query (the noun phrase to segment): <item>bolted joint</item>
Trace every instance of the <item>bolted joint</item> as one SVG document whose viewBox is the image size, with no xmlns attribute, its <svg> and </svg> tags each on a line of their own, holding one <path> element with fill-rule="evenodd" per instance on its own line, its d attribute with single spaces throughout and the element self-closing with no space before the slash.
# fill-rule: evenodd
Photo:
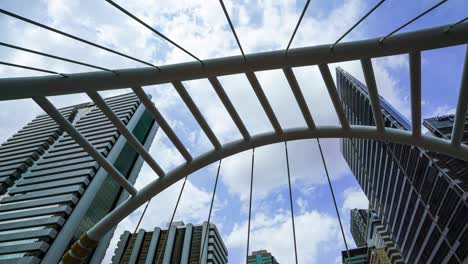
<svg viewBox="0 0 468 264">
<path fill-rule="evenodd" d="M 86 258 L 97 246 L 98 242 L 93 240 L 89 237 L 87 233 L 85 233 L 71 246 L 70 250 L 67 251 L 62 258 L 62 262 L 65 264 L 79 264 L 83 262 Z"/>
</svg>

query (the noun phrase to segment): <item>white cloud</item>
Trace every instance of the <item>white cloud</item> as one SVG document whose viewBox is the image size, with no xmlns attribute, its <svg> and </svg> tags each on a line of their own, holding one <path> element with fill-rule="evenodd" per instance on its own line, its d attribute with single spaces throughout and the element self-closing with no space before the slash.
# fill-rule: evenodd
<svg viewBox="0 0 468 264">
<path fill-rule="evenodd" d="M 360 189 L 352 187 L 349 187 L 343 191 L 343 195 L 344 199 L 342 209 L 345 213 L 345 214 L 349 214 L 349 210 L 357 208 L 360 209 L 367 209 L 369 203 L 367 198 L 364 193 Z"/>
<path fill-rule="evenodd" d="M 343 246 L 338 225 L 337 219 L 327 214 L 313 210 L 298 214 L 295 218 L 297 250 L 299 263 L 318 263 L 317 258 L 321 255 L 325 255 L 330 254 L 330 256 L 341 254 L 337 250 Z M 294 249 L 291 216 L 286 212 L 277 214 L 267 215 L 260 213 L 255 215 L 251 222 L 250 247 L 250 252 L 262 249 L 266 249 L 275 256 L 279 263 L 294 263 Z M 225 240 L 227 245 L 232 248 L 240 248 L 245 249 L 246 245 L 247 222 L 243 222 L 239 224 L 235 224 L 232 231 Z"/>
</svg>

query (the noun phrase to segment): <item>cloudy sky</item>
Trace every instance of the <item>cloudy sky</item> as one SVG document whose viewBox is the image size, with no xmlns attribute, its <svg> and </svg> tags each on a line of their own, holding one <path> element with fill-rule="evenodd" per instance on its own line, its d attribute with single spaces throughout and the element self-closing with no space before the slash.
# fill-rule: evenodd
<svg viewBox="0 0 468 264">
<path fill-rule="evenodd" d="M 0 2 L 0 8 L 16 13 L 157 65 L 162 65 L 193 60 L 104 1 L 22 0 Z M 293 200 L 300 263 L 331 263 L 340 261 L 340 253 L 344 246 L 315 140 L 289 142 Z M 239 51 L 218 1 L 163 1 L 149 0 L 127 1 L 119 0 L 118 3 L 202 59 L 238 55 Z M 252 224 L 250 250 L 267 249 L 282 263 L 292 263 L 294 259 L 284 145 L 276 144 L 257 149 L 255 153 L 255 167 Z M 246 53 L 282 49 L 286 47 L 305 2 L 289 0 L 273 1 L 242 0 L 238 1 L 224 1 Z M 251 150 L 223 160 L 212 219 L 219 229 L 229 252 L 229 263 L 243 263 L 245 256 Z M 144 66 L 0 14 L 0 41 L 114 69 Z M 422 52 L 423 117 L 454 112 L 459 86 L 465 46 Z M 332 43 L 375 4 L 377 0 L 312 1 L 292 45 L 296 47 Z M 159 85 L 144 88 L 153 95 L 153 100 L 194 156 L 213 148 L 171 85 Z M 367 200 L 339 152 L 339 139 L 323 140 L 324 150 L 350 246 L 355 246 L 349 234 L 349 208 L 367 207 Z M 414 1 L 388 0 L 361 25 L 352 32 L 344 41 L 383 36 L 438 2 L 434 0 Z M 380 94 L 406 116 L 410 116 L 408 60 L 407 56 L 391 56 L 372 60 Z M 175 219 L 189 223 L 200 223 L 207 220 L 216 173 L 217 163 L 190 175 Z M 186 87 L 217 136 L 223 143 L 242 138 L 207 80 L 185 81 Z M 245 77 L 240 74 L 219 78 L 251 134 L 273 130 Z M 283 128 L 306 126 L 282 71 L 269 71 L 256 74 Z M 318 125 L 339 124 L 317 67 L 302 67 L 294 70 L 313 116 Z M 41 111 L 31 100 L 0 101 L 0 140 L 4 141 Z M 181 181 L 153 199 L 140 227 L 148 229 L 165 225 L 169 220 L 181 185 Z M 0 60 L 67 73 L 88 71 L 92 69 L 0 47 Z M 465 17 L 468 3 L 462 0 L 452 0 L 403 30 L 411 30 L 456 22 Z M 158 131 L 150 151 L 167 171 L 184 161 L 162 131 Z M 142 211 L 141 207 L 119 225 L 106 256 L 107 263 L 110 259 L 122 230 L 133 230 Z M 64 106 L 90 100 L 84 93 L 50 98 L 57 107 Z M 0 78 L 40 75 L 40 73 L 0 65 Z M 334 74 L 335 67 L 340 66 L 363 81 L 362 72 L 358 61 L 331 65 Z M 145 165 L 136 184 L 138 189 L 156 178 L 155 174 Z M 101 93 L 106 96 L 129 92 L 124 90 Z"/>
</svg>

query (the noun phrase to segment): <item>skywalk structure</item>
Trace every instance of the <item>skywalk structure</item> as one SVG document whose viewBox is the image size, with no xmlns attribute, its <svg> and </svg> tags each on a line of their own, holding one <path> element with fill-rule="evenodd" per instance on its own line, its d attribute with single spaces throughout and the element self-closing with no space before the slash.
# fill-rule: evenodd
<svg viewBox="0 0 468 264">
<path fill-rule="evenodd" d="M 98 163 L 47 115 L 41 115 L 34 119 L 0 146 L 0 156 L 1 190 L 3 195 L 0 199 L 0 263 L 58 263 L 66 249 L 77 240 L 84 231 L 88 230 L 128 196 Z M 130 182 L 135 181 L 142 164 L 142 160 L 97 106 L 90 102 L 64 108 L 58 110 L 83 136 L 103 156 Z M 133 93 L 105 99 L 106 104 L 111 108 L 118 118 L 147 149 L 156 134 L 157 125 Z M 111 237 L 103 238 L 93 256 L 99 262 L 105 252 Z"/>
<path fill-rule="evenodd" d="M 342 152 L 369 200 L 371 206 L 381 218 L 386 231 L 390 233 L 390 239 L 395 242 L 407 263 L 441 263 L 445 260 L 451 263 L 462 262 L 467 256 L 468 240 L 468 208 L 466 200 L 466 178 L 468 174 L 468 163 L 440 154 L 435 154 L 415 146 L 365 139 L 343 139 Z M 337 69 L 338 90 L 348 119 L 354 125 L 374 125 L 370 92 L 363 84 L 341 69 Z M 385 127 L 410 130 L 411 126 L 401 115 L 382 98 L 380 98 L 381 114 Z M 423 124 L 432 124 L 431 131 L 439 131 L 438 137 L 452 133 L 454 117 L 427 119 Z M 465 135 L 461 139 L 468 137 L 468 115 L 462 116 L 462 131 Z"/>
<path fill-rule="evenodd" d="M 287 141 L 312 138 L 317 140 L 344 241 L 347 246 L 336 201 L 320 143 L 319 138 L 356 138 L 391 144 L 388 149 L 395 151 L 399 144 L 411 149 L 422 149 L 468 162 L 468 147 L 462 143 L 465 119 L 468 107 L 468 52 L 464 58 L 464 64 L 451 137 L 447 139 L 421 133 L 421 51 L 468 44 L 468 17 L 457 21 L 447 21 L 447 25 L 402 33 L 398 32 L 416 20 L 432 12 L 447 1 L 441 1 L 388 34 L 379 38 L 348 42 L 340 42 L 385 1 L 380 1 L 333 44 L 299 48 L 290 48 L 310 1 L 305 6 L 286 48 L 282 50 L 245 55 L 241 43 L 242 36 L 238 36 L 222 0 L 221 6 L 242 55 L 229 57 L 203 60 L 197 57 L 127 10 L 110 0 L 105 1 L 163 39 L 193 58 L 193 62 L 162 66 L 158 66 L 8 11 L 0 8 L 0 13 L 53 32 L 82 43 L 144 64 L 149 67 L 126 69 L 109 69 L 26 48 L 4 43 L 0 45 L 26 52 L 93 68 L 100 71 L 72 74 L 63 73 L 0 61 L 1 64 L 49 73 L 51 76 L 0 79 L 0 100 L 31 98 L 101 166 L 131 196 L 85 232 L 64 256 L 64 262 L 77 263 L 86 258 L 120 221 L 171 185 L 203 167 L 223 159 L 241 152 L 252 149 L 252 161 L 246 259 L 249 251 L 251 208 L 255 148 L 281 142 L 285 142 L 286 158 L 288 166 Z M 86 93 L 104 112 L 113 124 L 155 173 L 155 179 L 139 191 L 116 168 L 113 164 L 82 136 L 50 102 L 47 96 Z M 118 89 L 130 87 L 186 161 L 170 171 L 163 171 L 148 153 L 113 115 L 113 111 L 99 99 L 98 91 Z M 382 114 L 382 107 L 372 65 L 373 58 L 403 54 L 409 55 L 409 70 L 411 82 L 411 124 L 407 129 L 397 125 L 390 126 Z M 193 156 L 181 141 L 144 91 L 144 85 L 172 84 L 213 146 L 212 150 Z M 366 118 L 372 118 L 372 123 L 358 124 L 348 116 L 339 96 L 328 65 L 334 63 L 359 60 L 364 72 L 370 105 Z M 207 79 L 221 101 L 241 134 L 242 139 L 222 144 L 186 90 L 183 82 L 194 79 Z M 225 91 L 218 77 L 232 74 L 244 74 L 272 125 L 272 131 L 261 134 L 251 135 Z M 306 124 L 305 128 L 284 129 L 280 124 L 256 76 L 257 71 L 281 69 L 286 78 Z M 316 126 L 294 72 L 293 67 L 318 66 L 340 124 L 333 126 Z M 466 234 L 450 239 L 446 229 L 441 230 L 438 222 L 424 220 L 421 228 L 406 230 L 409 225 L 392 225 L 392 229 L 398 229 L 397 240 L 408 234 L 418 234 L 427 227 L 432 238 L 401 244 L 404 253 L 419 251 L 416 257 L 422 258 L 428 245 L 434 245 L 438 252 L 447 250 L 446 256 L 461 264 L 467 251 L 456 245 L 467 240 Z M 287 167 L 295 258 L 297 263 L 297 252 L 294 223 L 294 217 L 289 166 Z M 408 214 L 419 214 L 421 206 L 415 204 L 417 192 L 404 207 Z M 374 205 L 377 200 L 375 196 L 381 191 L 368 192 Z M 383 184 L 372 183 L 370 190 L 382 188 Z M 413 189 L 412 181 L 405 180 L 405 188 Z M 436 181 L 437 190 L 444 190 L 444 186 L 437 186 L 443 181 Z M 431 253 L 426 259 L 434 259 L 437 253 Z M 449 222 L 464 219 L 454 216 Z M 416 222 L 406 217 L 403 221 Z M 394 217 L 403 214 L 391 212 Z M 384 211 L 392 207 L 384 205 Z M 390 216 L 382 221 L 390 221 Z M 460 232 L 466 232 L 466 226 Z M 438 231 L 441 235 L 437 240 Z"/>
</svg>

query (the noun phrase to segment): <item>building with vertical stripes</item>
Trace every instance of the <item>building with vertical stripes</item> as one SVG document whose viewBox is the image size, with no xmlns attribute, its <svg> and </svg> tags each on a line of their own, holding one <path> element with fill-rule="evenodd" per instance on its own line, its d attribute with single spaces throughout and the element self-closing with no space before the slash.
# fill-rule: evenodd
<svg viewBox="0 0 468 264">
<path fill-rule="evenodd" d="M 114 255 L 112 258 L 112 264 L 126 264 L 143 263 L 148 264 L 153 263 L 170 264 L 174 263 L 189 264 L 207 263 L 220 264 L 228 263 L 228 253 L 223 241 L 215 225 L 210 223 L 208 229 L 208 221 L 200 225 L 186 224 L 182 222 L 176 222 L 166 229 L 162 229 L 158 227 L 151 231 L 141 229 L 136 233 L 133 234 L 127 231 L 122 234 Z"/>
<path fill-rule="evenodd" d="M 411 146 L 364 139 L 342 139 L 341 144 L 341 150 L 345 159 L 370 202 L 370 207 L 375 210 L 380 219 L 385 230 L 394 242 L 406 263 L 462 263 L 466 262 L 468 251 L 468 222 L 466 186 L 459 178 L 466 178 L 466 168 L 468 164 L 439 154 L 429 153 L 423 149 Z M 337 83 L 338 91 L 348 119 L 352 125 L 374 125 L 374 121 L 369 96 L 366 87 L 352 76 L 341 69 L 337 69 Z M 407 120 L 387 102 L 380 97 L 382 113 L 386 127 L 407 130 L 412 130 Z M 465 122 L 465 136 L 468 132 L 467 126 Z M 450 125 L 444 129 L 451 131 Z M 454 162 L 464 164 L 454 166 Z M 440 136 L 451 134 L 446 132 Z M 424 124 L 430 123 L 427 119 Z"/>
<path fill-rule="evenodd" d="M 87 230 L 125 199 L 128 195 L 84 150 L 47 115 L 39 115 L 0 146 L 0 190 L 2 195 L 0 199 L 0 263 L 58 263 L 68 247 L 73 243 Z M 86 103 L 58 109 L 91 144 L 115 166 L 130 182 L 134 183 L 142 165 L 142 160 L 99 109 L 93 103 Z M 127 94 L 105 99 L 106 102 L 141 143 L 148 148 L 157 130 L 157 125 L 134 94 Z M 112 231 L 99 244 L 93 255 L 88 261 L 92 263 L 100 263 L 112 235 Z"/>
</svg>

